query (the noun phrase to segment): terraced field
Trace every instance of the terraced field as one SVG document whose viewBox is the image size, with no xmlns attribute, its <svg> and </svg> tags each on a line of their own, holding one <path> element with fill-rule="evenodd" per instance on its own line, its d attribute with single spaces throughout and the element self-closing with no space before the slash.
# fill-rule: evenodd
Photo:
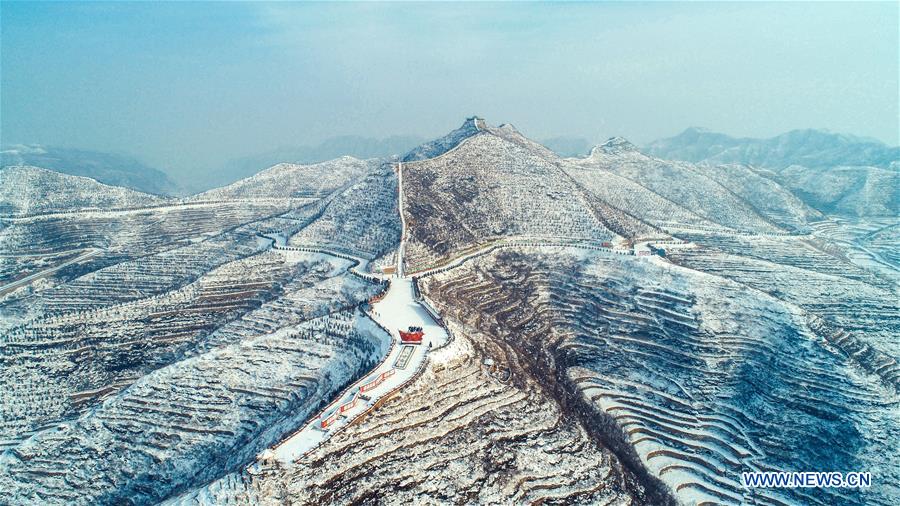
<svg viewBox="0 0 900 506">
<path fill-rule="evenodd" d="M 886 505 L 898 494 L 896 456 L 888 442 L 897 440 L 897 392 L 861 371 L 841 353 L 824 346 L 800 315 L 771 297 L 747 292 L 744 286 L 674 267 L 611 256 L 553 256 L 506 251 L 474 260 L 469 266 L 432 276 L 422 288 L 441 308 L 476 329 L 494 335 L 523 352 L 530 367 L 558 377 L 565 390 L 578 393 L 575 410 L 596 429 L 600 440 L 638 473 L 643 468 L 666 483 L 680 501 L 716 504 L 754 501 L 760 504 L 863 502 Z M 750 491 L 739 484 L 741 471 L 793 469 L 880 469 L 886 482 L 863 493 L 839 491 Z"/>
<path fill-rule="evenodd" d="M 737 238 L 695 234 L 692 239 L 704 247 L 674 252 L 669 257 L 674 263 L 734 280 L 744 285 L 776 297 L 805 310 L 811 315 L 810 324 L 835 347 L 842 350 L 858 365 L 896 389 L 900 389 L 900 367 L 898 363 L 900 346 L 900 309 L 896 303 L 898 290 L 897 285 L 877 272 L 856 265 L 845 257 L 830 255 L 815 247 L 815 243 L 794 239 Z M 842 250 L 836 247 L 833 251 L 840 255 Z"/>
<path fill-rule="evenodd" d="M 322 400 L 364 371 L 384 352 L 385 336 L 358 313 L 346 310 L 217 348 L 147 374 L 114 397 L 71 421 L 41 432 L 0 457 L 0 485 L 20 501 L 49 504 L 142 503 L 158 501 L 187 484 L 217 476 L 240 465 L 312 413 Z"/>
<path fill-rule="evenodd" d="M 645 155 L 624 139 L 614 138 L 580 159 L 563 159 L 506 125 L 495 128 L 475 116 L 446 136 L 390 160 L 343 158 L 312 165 L 280 164 L 233 184 L 184 199 L 160 198 L 122 189 L 107 192 L 95 181 L 29 168 L 2 171 L 0 229 L 0 487 L 3 504 L 685 504 L 897 504 L 900 499 L 900 393 L 897 224 L 883 195 L 856 195 L 848 185 L 857 179 L 870 194 L 879 178 L 850 179 L 812 200 L 770 171 L 756 167 L 672 162 Z M 741 486 L 742 471 L 870 471 L 874 486 L 860 489 L 752 489 Z M 361 396 L 373 368 L 393 363 L 410 313 L 430 334 L 400 371 Z M 828 206 L 852 209 L 855 214 L 831 215 Z"/>
<path fill-rule="evenodd" d="M 664 218 L 674 204 L 681 208 L 668 218 L 681 225 L 697 223 L 698 218 L 730 229 L 766 233 L 775 233 L 783 231 L 765 211 L 773 210 L 779 219 L 789 214 L 802 216 L 809 212 L 796 197 L 779 188 L 777 192 L 757 186 L 756 193 L 749 193 L 738 178 L 725 178 L 719 173 L 727 169 L 717 168 L 717 173 L 713 178 L 708 170 L 703 170 L 684 162 L 672 162 L 651 157 L 642 153 L 624 139 L 612 139 L 605 144 L 594 148 L 588 157 L 581 159 L 567 159 L 565 164 L 574 168 L 573 172 L 584 185 L 616 198 L 628 198 L 629 194 L 647 196 L 645 202 L 632 200 L 631 205 L 623 208 L 649 221 Z M 609 172 L 632 183 L 622 185 L 617 184 L 611 189 L 598 188 L 600 183 L 590 181 L 594 177 L 611 178 L 602 172 Z M 792 225 L 799 226 L 800 222 L 793 218 Z"/>
<path fill-rule="evenodd" d="M 291 468 L 270 467 L 260 474 L 233 474 L 172 502 L 177 504 L 210 503 L 219 504 L 265 502 L 273 498 L 289 503 L 304 504 L 323 502 L 334 504 L 382 503 L 389 504 L 535 503 L 558 504 L 627 504 L 648 494 L 610 452 L 592 440 L 587 429 L 550 395 L 544 377 L 537 377 L 515 348 L 474 330 L 450 324 L 455 340 L 446 348 L 429 354 L 429 365 L 415 383 L 381 405 L 361 422 L 338 433 Z"/>
<path fill-rule="evenodd" d="M 0 262 L 0 284 L 39 271 L 41 267 L 55 265 L 54 256 L 90 248 L 100 249 L 102 253 L 79 271 L 74 271 L 65 277 L 70 279 L 80 272 L 90 272 L 126 259 L 146 256 L 180 246 L 187 246 L 203 238 L 209 238 L 252 221 L 260 220 L 291 209 L 287 203 L 262 202 L 258 203 L 227 203 L 177 206 L 136 211 L 77 212 L 36 216 L 27 218 L 9 217 L 0 221 L 0 241 L 4 245 Z M 295 205 L 301 205 L 309 200 L 298 200 Z"/>
<path fill-rule="evenodd" d="M 366 175 L 331 199 L 314 222 L 291 236 L 289 245 L 314 246 L 345 252 L 370 260 L 379 258 L 396 248 L 399 241 L 399 216 L 397 208 L 398 191 L 396 174 L 393 165 L 385 163 Z"/>
<path fill-rule="evenodd" d="M 336 179 L 318 176 L 310 192 L 284 167 L 262 179 L 265 186 L 277 186 L 279 179 L 294 183 L 292 192 L 276 199 L 267 198 L 248 182 L 216 202 L 200 199 L 148 208 L 72 209 L 36 216 L 3 216 L 3 257 L 12 278 L 22 279 L 19 264 L 47 275 L 13 287 L 0 298 L 0 353 L 2 400 L 0 407 L 0 487 L 18 504 L 151 503 L 239 468 L 296 427 L 346 385 L 365 373 L 386 351 L 387 335 L 357 308 L 385 287 L 358 273 L 355 261 L 320 253 L 275 249 L 263 233 L 277 233 L 308 250 L 322 245 L 322 237 L 343 237 L 345 248 L 373 259 L 390 253 L 400 232 L 396 202 L 389 192 L 379 201 L 367 197 L 390 186 L 390 168 L 369 175 L 367 163 L 342 159 L 332 164 Z M 52 267 L 85 250 L 97 255 L 56 270 Z"/>
</svg>

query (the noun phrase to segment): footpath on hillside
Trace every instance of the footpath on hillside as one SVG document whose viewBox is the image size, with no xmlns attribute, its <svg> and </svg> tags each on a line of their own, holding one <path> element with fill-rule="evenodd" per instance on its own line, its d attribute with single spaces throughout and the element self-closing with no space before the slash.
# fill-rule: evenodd
<svg viewBox="0 0 900 506">
<path fill-rule="evenodd" d="M 383 297 L 372 305 L 370 317 L 391 335 L 391 345 L 385 357 L 375 368 L 344 390 L 323 410 L 309 420 L 305 425 L 276 445 L 262 453 L 258 463 L 251 466 L 250 471 L 259 470 L 259 465 L 274 461 L 283 466 L 288 466 L 322 444 L 332 435 L 376 407 L 378 403 L 415 378 L 424 367 L 428 351 L 446 344 L 450 338 L 447 331 L 423 305 L 417 298 L 413 278 L 404 276 L 403 254 L 406 235 L 406 223 L 402 216 L 403 191 L 402 186 L 402 165 L 398 163 L 399 197 L 398 202 L 401 213 L 401 241 L 398 249 L 396 274 L 388 279 L 389 287 Z M 420 327 L 424 333 L 421 344 L 406 344 L 401 341 L 400 330 L 406 330 L 410 327 Z M 286 246 L 286 238 L 269 237 L 275 249 L 291 249 Z"/>
</svg>

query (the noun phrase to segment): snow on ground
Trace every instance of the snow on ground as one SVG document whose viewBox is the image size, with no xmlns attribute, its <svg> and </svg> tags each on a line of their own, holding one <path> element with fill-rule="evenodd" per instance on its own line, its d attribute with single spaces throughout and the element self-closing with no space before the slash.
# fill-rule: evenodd
<svg viewBox="0 0 900 506">
<path fill-rule="evenodd" d="M 289 465 L 300 458 L 307 452 L 322 444 L 329 436 L 349 424 L 359 415 L 370 409 L 382 398 L 402 386 L 415 376 L 424 362 L 429 349 L 445 344 L 449 336 L 416 299 L 412 279 L 394 277 L 386 296 L 373 305 L 372 315 L 376 321 L 390 331 L 393 342 L 385 360 L 361 380 L 349 387 L 317 417 L 311 420 L 299 431 L 274 448 L 272 454 L 275 460 L 284 465 Z M 420 325 L 424 331 L 423 343 L 419 345 L 401 345 L 398 330 Z M 404 367 L 399 368 L 398 359 L 407 347 L 412 349 L 412 354 Z M 375 382 L 385 373 L 389 374 L 380 384 L 361 393 L 361 388 Z M 322 427 L 323 421 L 331 418 L 337 412 L 337 420 L 326 428 Z"/>
</svg>

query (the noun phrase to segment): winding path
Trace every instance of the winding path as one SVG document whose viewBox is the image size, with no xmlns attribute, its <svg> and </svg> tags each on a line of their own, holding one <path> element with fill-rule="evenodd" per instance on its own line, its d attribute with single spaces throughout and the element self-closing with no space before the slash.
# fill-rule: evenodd
<svg viewBox="0 0 900 506">
<path fill-rule="evenodd" d="M 290 465 L 326 441 L 329 437 L 372 409 L 382 400 L 417 377 L 426 364 L 428 351 L 446 343 L 449 337 L 446 331 L 417 299 L 413 278 L 404 276 L 403 265 L 403 255 L 406 236 L 406 223 L 402 210 L 403 196 L 402 165 L 398 163 L 398 196 L 402 230 L 397 256 L 397 274 L 389 279 L 389 287 L 383 298 L 373 304 L 370 316 L 382 327 L 389 330 L 391 341 L 390 348 L 382 361 L 362 378 L 343 390 L 334 401 L 297 431 L 259 456 L 262 462 L 274 460 L 285 467 Z M 418 345 L 405 345 L 400 342 L 399 330 L 409 326 L 421 326 L 424 332 L 423 344 Z M 302 249 L 283 246 L 284 241 L 266 234 L 275 249 Z M 334 254 L 326 250 L 317 251 L 324 254 Z M 250 470 L 259 469 L 259 465 L 252 465 Z M 350 258 L 343 255 L 334 255 L 344 258 Z"/>
<path fill-rule="evenodd" d="M 291 466 L 305 455 L 320 446 L 331 436 L 376 407 L 381 400 L 388 397 L 417 377 L 426 364 L 428 351 L 448 343 L 449 337 L 445 329 L 417 298 L 413 276 L 408 276 L 404 268 L 405 245 L 408 237 L 407 224 L 404 213 L 403 164 L 398 162 L 398 205 L 401 221 L 401 237 L 397 252 L 397 273 L 390 277 L 361 273 L 358 268 L 365 265 L 365 260 L 318 248 L 292 247 L 286 246 L 286 238 L 280 235 L 262 234 L 277 250 L 299 250 L 332 255 L 356 262 L 347 270 L 358 274 L 388 280 L 390 284 L 383 298 L 373 304 L 370 317 L 390 334 L 391 342 L 388 352 L 379 364 L 360 379 L 345 389 L 324 409 L 310 419 L 298 430 L 260 455 L 258 461 L 248 468 L 252 473 L 274 462 L 282 466 Z M 456 267 L 469 260 L 500 247 L 515 246 L 540 246 L 553 245 L 602 250 L 632 255 L 634 251 L 619 251 L 595 245 L 566 242 L 555 244 L 546 238 L 517 237 L 482 247 L 434 268 L 416 272 L 417 277 Z M 423 343 L 419 345 L 405 345 L 400 342 L 399 330 L 409 326 L 421 326 L 424 331 Z"/>
</svg>

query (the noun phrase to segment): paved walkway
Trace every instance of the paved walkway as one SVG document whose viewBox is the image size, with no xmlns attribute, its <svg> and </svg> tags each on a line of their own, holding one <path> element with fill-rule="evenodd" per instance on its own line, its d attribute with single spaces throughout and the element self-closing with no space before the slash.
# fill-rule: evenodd
<svg viewBox="0 0 900 506">
<path fill-rule="evenodd" d="M 289 465 L 323 442 L 332 434 L 344 427 L 355 418 L 369 409 L 379 400 L 413 378 L 424 361 L 429 347 L 436 347 L 445 343 L 448 337 L 445 331 L 415 299 L 411 279 L 394 278 L 385 297 L 373 306 L 372 315 L 377 322 L 390 330 L 393 344 L 385 360 L 362 379 L 347 389 L 317 417 L 311 420 L 300 430 L 274 448 L 274 458 L 284 465 Z M 412 325 L 423 327 L 424 336 L 422 345 L 401 345 L 398 330 Z M 395 364 L 402 350 L 408 346 L 413 349 L 405 368 L 396 368 Z"/>
<path fill-rule="evenodd" d="M 343 391 L 327 408 L 292 435 L 271 449 L 270 456 L 283 465 L 290 465 L 371 408 L 380 400 L 414 378 L 424 363 L 428 350 L 446 343 L 449 335 L 416 299 L 412 278 L 403 277 L 403 256 L 406 233 L 406 222 L 401 220 L 401 240 L 397 256 L 397 274 L 390 279 L 390 286 L 384 297 L 373 305 L 371 314 L 377 323 L 389 330 L 392 340 L 392 345 L 385 359 L 364 377 Z M 422 345 L 404 345 L 400 343 L 399 329 L 405 330 L 410 326 L 422 327 L 424 334 Z M 398 178 L 400 182 L 399 202 L 401 210 L 403 201 L 402 178 L 402 165 L 398 165 Z M 283 244 L 279 244 L 279 237 L 270 237 L 276 248 L 285 248 Z M 400 354 L 410 355 L 398 364 Z"/>
</svg>

